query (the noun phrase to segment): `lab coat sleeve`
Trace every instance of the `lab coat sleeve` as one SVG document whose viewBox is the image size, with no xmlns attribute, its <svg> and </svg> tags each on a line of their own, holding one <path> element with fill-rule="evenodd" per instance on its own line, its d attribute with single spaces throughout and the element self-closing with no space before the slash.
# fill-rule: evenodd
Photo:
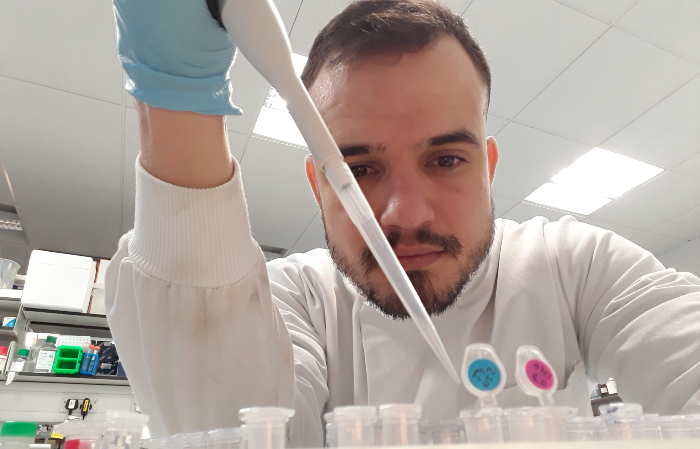
<svg viewBox="0 0 700 449">
<path fill-rule="evenodd" d="M 279 311 L 272 301 L 264 256 L 251 235 L 239 167 L 236 162 L 234 177 L 226 184 L 210 189 L 189 189 L 170 185 L 151 176 L 137 162 L 135 228 L 123 237 L 107 273 L 106 286 L 107 318 L 122 362 L 142 412 L 150 415 L 149 429 L 155 436 L 239 426 L 238 409 L 252 406 L 294 406 L 294 363 L 290 338 Z"/>
<path fill-rule="evenodd" d="M 558 262 L 560 281 L 575 321 L 582 354 L 586 361 L 589 377 L 598 382 L 605 382 L 611 377 L 617 381 L 619 395 L 625 402 L 641 403 L 646 413 L 677 414 L 700 389 L 700 279 L 693 275 L 665 268 L 651 253 L 612 232 L 593 227 L 568 217 L 546 226 L 545 232 L 550 250 Z"/>
</svg>

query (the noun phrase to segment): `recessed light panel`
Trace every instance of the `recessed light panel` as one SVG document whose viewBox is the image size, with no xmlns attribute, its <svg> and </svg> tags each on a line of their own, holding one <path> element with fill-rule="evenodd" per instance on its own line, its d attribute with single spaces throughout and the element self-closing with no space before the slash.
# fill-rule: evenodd
<svg viewBox="0 0 700 449">
<path fill-rule="evenodd" d="M 531 194 L 524 200 L 551 207 L 584 215 L 588 215 L 602 207 L 617 197 L 662 173 L 663 169 L 649 164 L 599 148 L 594 148 L 552 178 L 550 182 L 546 183 Z"/>
<path fill-rule="evenodd" d="M 286 103 L 275 89 L 271 87 L 264 105 L 261 109 L 253 130 L 253 134 L 299 146 L 308 147 L 293 119 L 286 107 Z M 308 58 L 298 54 L 292 53 L 292 61 L 297 75 L 300 75 L 305 65 Z"/>
</svg>

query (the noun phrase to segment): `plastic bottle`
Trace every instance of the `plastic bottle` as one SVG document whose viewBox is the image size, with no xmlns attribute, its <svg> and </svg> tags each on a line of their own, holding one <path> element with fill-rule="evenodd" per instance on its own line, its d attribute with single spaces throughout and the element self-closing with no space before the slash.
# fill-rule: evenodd
<svg viewBox="0 0 700 449">
<path fill-rule="evenodd" d="M 34 444 L 38 427 L 36 422 L 9 421 L 2 423 L 2 428 L 0 428 L 0 446 L 4 449 L 29 449 L 30 444 Z"/>
<path fill-rule="evenodd" d="M 40 373 L 48 373 L 52 372 L 52 369 L 57 350 L 56 343 L 56 336 L 47 336 L 45 344 L 40 349 L 37 357 L 37 361 L 33 372 Z"/>
<path fill-rule="evenodd" d="M 25 370 L 25 365 L 26 365 L 29 353 L 29 349 L 18 349 L 18 355 L 13 361 L 9 370 L 13 372 L 21 372 Z"/>
<path fill-rule="evenodd" d="M 98 364 L 98 356 L 99 346 L 93 345 L 89 345 L 88 351 L 84 354 L 83 358 L 79 372 L 84 375 L 95 375 L 97 370 Z"/>
</svg>

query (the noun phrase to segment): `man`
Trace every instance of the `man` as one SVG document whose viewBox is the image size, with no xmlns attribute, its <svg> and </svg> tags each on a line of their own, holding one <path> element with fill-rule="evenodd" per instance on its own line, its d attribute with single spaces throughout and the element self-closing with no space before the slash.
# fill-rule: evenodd
<svg viewBox="0 0 700 449">
<path fill-rule="evenodd" d="M 169 0 L 169 20 L 186 15 L 188 25 L 159 23 L 157 7 L 125 0 L 114 2 L 120 34 L 120 56 L 130 79 L 126 86 L 138 100 L 143 149 L 137 165 L 137 207 L 135 229 L 123 238 L 108 277 L 108 317 L 120 354 L 141 408 L 152 416 L 151 431 L 161 435 L 236 425 L 239 407 L 275 404 L 295 408 L 289 435 L 292 445 L 321 446 L 321 415 L 339 405 L 414 402 L 422 405 L 425 419 L 450 418 L 475 404 L 464 388 L 454 384 L 423 341 L 312 158 L 306 160 L 307 175 L 324 218 L 329 250 L 316 250 L 266 264 L 250 233 L 238 164 L 229 155 L 222 114 L 238 112 L 230 105 L 222 75 L 233 53 L 224 51 L 227 37 L 201 4 Z M 509 381 L 498 402 L 505 407 L 529 404 L 514 382 L 515 350 L 523 343 L 542 348 L 559 378 L 558 404 L 578 406 L 581 414 L 590 414 L 588 378 L 601 381 L 614 376 L 624 400 L 642 403 L 649 412 L 677 413 L 700 388 L 700 279 L 665 269 L 651 254 L 616 235 L 566 218 L 552 224 L 539 217 L 523 224 L 494 219 L 489 191 L 499 157 L 496 142 L 484 132 L 491 80 L 485 58 L 460 19 L 434 0 L 370 0 L 351 4 L 322 31 L 313 46 L 302 78 L 434 322 L 456 367 L 460 365 L 464 348 L 472 342 L 491 342 L 503 360 Z"/>
</svg>

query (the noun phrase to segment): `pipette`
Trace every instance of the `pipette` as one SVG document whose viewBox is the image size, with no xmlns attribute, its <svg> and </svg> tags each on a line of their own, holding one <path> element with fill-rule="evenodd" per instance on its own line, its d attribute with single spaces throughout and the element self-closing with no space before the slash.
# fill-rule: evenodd
<svg viewBox="0 0 700 449">
<path fill-rule="evenodd" d="M 462 379 L 464 384 L 468 391 L 479 398 L 481 408 L 493 407 L 497 407 L 496 397 L 504 388 L 506 381 L 506 373 L 503 365 L 496 353 L 495 349 L 491 345 L 483 343 L 476 343 L 470 345 L 466 348 L 462 365 Z"/>
<path fill-rule="evenodd" d="M 295 73 L 291 55 L 291 47 L 280 16 L 271 0 L 227 0 L 221 11 L 221 19 L 233 40 L 248 60 L 272 85 L 287 103 L 287 107 L 308 145 L 315 162 L 322 170 L 352 221 L 357 228 L 404 306 L 428 344 L 456 383 L 460 383 L 458 375 L 430 318 L 378 223 L 371 208 L 299 77 Z"/>
<path fill-rule="evenodd" d="M 558 382 L 556 374 L 540 349 L 535 346 L 527 345 L 519 347 L 516 354 L 516 382 L 524 393 L 530 396 L 537 397 L 541 406 L 550 406 L 554 405 L 553 394 L 557 390 Z"/>
</svg>

